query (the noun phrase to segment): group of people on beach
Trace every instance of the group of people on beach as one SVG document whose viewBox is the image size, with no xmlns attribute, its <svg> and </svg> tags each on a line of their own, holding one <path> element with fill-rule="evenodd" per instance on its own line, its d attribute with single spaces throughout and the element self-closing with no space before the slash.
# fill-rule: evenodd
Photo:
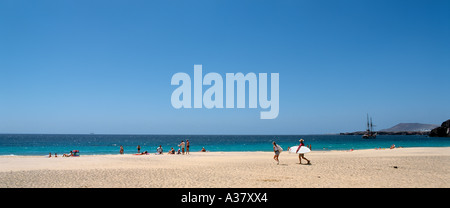
<svg viewBox="0 0 450 208">
<path fill-rule="evenodd" d="M 171 149 L 167 154 L 177 154 L 188 155 L 190 152 L 190 143 L 187 139 L 185 143 L 184 140 L 181 140 L 181 143 L 177 145 L 180 147 L 177 152 L 172 146 Z M 155 154 L 160 155 L 164 154 L 163 153 L 163 149 L 161 145 L 158 146 Z M 142 155 L 144 154 L 148 154 L 148 151 L 140 152 L 141 148 L 139 144 L 137 147 L 137 153 Z M 122 144 L 120 147 L 120 154 L 124 154 L 124 150 Z M 206 152 L 206 150 L 203 146 L 202 149 L 200 152 Z"/>
<path fill-rule="evenodd" d="M 282 150 L 282 149 L 274 140 L 273 142 L 273 149 L 275 154 L 273 158 L 276 162 L 277 160 L 277 166 L 279 163 L 279 156 Z M 299 164 L 302 164 L 301 161 L 302 158 L 306 160 L 307 161 L 307 165 L 309 165 L 312 163 L 308 159 L 304 157 L 304 153 L 300 153 L 299 156 Z M 298 147 L 297 148 L 295 153 L 298 153 L 302 146 L 305 146 L 303 138 L 299 140 L 300 143 Z"/>
<path fill-rule="evenodd" d="M 63 154 L 62 158 L 63 157 L 71 157 L 76 156 L 78 155 L 74 155 L 73 151 L 69 151 L 71 152 L 68 154 Z M 52 156 L 51 152 L 50 152 L 48 157 L 51 158 Z M 58 157 L 56 152 L 55 154 L 54 152 L 54 157 Z M 75 151 L 77 151 L 76 149 Z"/>
</svg>

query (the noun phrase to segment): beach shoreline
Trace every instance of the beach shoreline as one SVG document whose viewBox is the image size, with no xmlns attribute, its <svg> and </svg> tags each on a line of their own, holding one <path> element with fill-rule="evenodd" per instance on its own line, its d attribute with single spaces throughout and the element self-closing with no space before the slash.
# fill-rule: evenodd
<svg viewBox="0 0 450 208">
<path fill-rule="evenodd" d="M 93 187 L 121 187 L 132 188 L 137 187 L 160 188 L 262 188 L 344 187 L 429 187 L 450 188 L 450 147 L 415 147 L 410 148 L 383 149 L 379 150 L 370 149 L 347 151 L 334 150 L 328 151 L 313 151 L 304 156 L 312 161 L 312 165 L 306 165 L 306 161 L 302 161 L 302 165 L 298 164 L 298 156 L 285 151 L 280 154 L 280 166 L 272 159 L 274 153 L 261 151 L 251 152 L 193 152 L 189 155 L 135 155 L 131 154 L 119 155 L 84 155 L 72 158 L 36 156 L 0 156 L 0 188 L 31 187 L 72 187 L 76 188 Z"/>
</svg>

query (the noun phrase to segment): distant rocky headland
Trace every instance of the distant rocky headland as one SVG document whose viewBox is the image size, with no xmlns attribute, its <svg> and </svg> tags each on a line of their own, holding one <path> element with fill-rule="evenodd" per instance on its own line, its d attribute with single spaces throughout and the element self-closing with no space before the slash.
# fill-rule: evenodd
<svg viewBox="0 0 450 208">
<path fill-rule="evenodd" d="M 430 131 L 404 131 L 392 132 L 380 131 L 376 131 L 377 135 L 429 135 L 430 133 Z M 358 131 L 356 132 L 352 132 L 340 133 L 340 135 L 363 135 L 367 132 L 365 131 Z"/>
<path fill-rule="evenodd" d="M 379 131 L 376 131 L 378 136 L 379 135 L 429 135 L 432 130 L 440 126 L 433 124 L 432 124 L 410 123 L 400 123 L 388 129 L 383 129 Z M 352 132 L 340 133 L 340 135 L 365 135 L 363 134 L 367 131 L 355 131 L 357 132 Z"/>
<path fill-rule="evenodd" d="M 431 137 L 450 137 L 450 119 L 440 124 L 442 125 L 431 130 L 430 134 L 428 135 Z"/>
<path fill-rule="evenodd" d="M 382 129 L 379 131 L 384 132 L 429 132 L 433 129 L 437 127 L 438 127 L 438 125 L 432 124 L 411 123 L 400 123 L 388 129 Z"/>
</svg>

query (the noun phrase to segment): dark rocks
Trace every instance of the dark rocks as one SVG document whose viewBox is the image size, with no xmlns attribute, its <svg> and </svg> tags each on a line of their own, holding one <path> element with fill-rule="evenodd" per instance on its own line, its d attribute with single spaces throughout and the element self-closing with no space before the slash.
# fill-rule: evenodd
<svg viewBox="0 0 450 208">
<path fill-rule="evenodd" d="M 431 137 L 450 137 L 450 119 L 441 124 L 441 126 L 436 128 L 432 129 L 429 135 Z"/>
</svg>

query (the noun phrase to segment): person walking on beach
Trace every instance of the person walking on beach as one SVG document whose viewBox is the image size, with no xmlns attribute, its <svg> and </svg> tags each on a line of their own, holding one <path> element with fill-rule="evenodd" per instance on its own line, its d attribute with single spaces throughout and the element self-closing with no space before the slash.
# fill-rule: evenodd
<svg viewBox="0 0 450 208">
<path fill-rule="evenodd" d="M 189 154 L 189 149 L 190 145 L 189 140 L 186 140 L 186 154 Z"/>
<path fill-rule="evenodd" d="M 311 161 L 304 157 L 304 154 L 303 154 L 299 154 L 299 161 L 301 165 L 301 158 L 305 159 L 306 161 L 307 159 L 307 164 L 312 164 L 309 162 Z M 299 140 L 300 144 L 297 150 L 296 151 L 297 154 L 298 152 L 302 146 L 305 146 L 303 142 L 305 141 L 302 139 Z"/>
<path fill-rule="evenodd" d="M 185 150 L 185 142 L 182 140 L 180 144 L 177 146 L 180 146 L 182 153 L 184 156 Z"/>
<path fill-rule="evenodd" d="M 273 158 L 276 162 L 277 160 L 277 166 L 279 163 L 279 156 L 281 149 L 282 148 L 278 145 L 277 145 L 275 141 L 273 141 L 273 147 L 275 155 L 274 156 Z"/>
</svg>

